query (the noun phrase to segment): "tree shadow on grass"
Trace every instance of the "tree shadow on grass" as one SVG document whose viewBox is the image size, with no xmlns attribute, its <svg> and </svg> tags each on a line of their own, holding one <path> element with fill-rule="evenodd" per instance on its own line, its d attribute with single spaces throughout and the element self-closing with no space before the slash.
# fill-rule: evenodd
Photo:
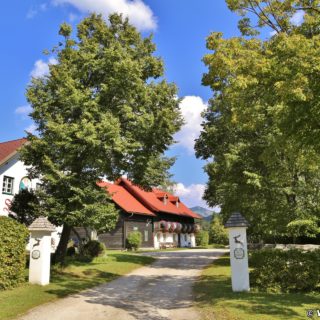
<svg viewBox="0 0 320 320">
<path fill-rule="evenodd" d="M 87 269 L 82 272 L 86 277 L 80 276 L 75 274 L 60 272 L 59 273 L 55 272 L 52 274 L 51 281 L 51 285 L 46 291 L 46 292 L 54 295 L 59 298 L 65 297 L 71 294 L 75 294 L 81 291 L 101 284 L 107 282 L 111 281 L 119 277 L 119 275 L 114 273 L 106 272 L 97 269 L 91 268 L 92 269 Z"/>
<path fill-rule="evenodd" d="M 114 258 L 115 261 L 120 262 L 137 264 L 143 266 L 148 265 L 153 262 L 155 261 L 155 259 L 151 257 L 147 256 L 143 256 L 134 254 L 112 254 L 111 258 Z"/>
<path fill-rule="evenodd" d="M 229 257 L 224 257 L 214 262 L 214 266 L 226 269 L 220 269 L 221 273 L 217 272 L 212 275 L 202 275 L 195 287 L 197 301 L 201 307 L 212 307 L 225 304 L 225 306 L 239 310 L 242 310 L 248 314 L 257 316 L 258 314 L 273 315 L 278 318 L 284 317 L 291 318 L 296 318 L 301 315 L 291 308 L 294 307 L 304 307 L 305 303 L 307 305 L 314 304 L 315 308 L 318 306 L 320 301 L 319 296 L 315 296 L 314 294 L 284 293 L 248 292 L 242 292 L 236 293 L 232 292 L 230 275 L 227 273 L 230 273 L 230 264 Z"/>
</svg>

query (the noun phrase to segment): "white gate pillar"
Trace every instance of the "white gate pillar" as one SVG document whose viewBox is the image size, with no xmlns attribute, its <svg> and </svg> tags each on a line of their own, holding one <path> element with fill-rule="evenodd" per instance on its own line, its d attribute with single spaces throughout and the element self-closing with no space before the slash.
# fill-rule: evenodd
<svg viewBox="0 0 320 320">
<path fill-rule="evenodd" d="M 50 270 L 51 248 L 51 234 L 56 230 L 55 226 L 48 221 L 46 217 L 39 217 L 32 223 L 28 229 L 31 233 L 30 246 L 30 252 L 29 275 L 29 282 L 33 284 L 45 285 L 49 284 L 50 280 Z"/>
<path fill-rule="evenodd" d="M 225 225 L 229 232 L 230 258 L 231 267 L 232 275 L 232 290 L 235 292 L 248 291 L 250 290 L 249 277 L 248 260 L 247 243 L 246 228 L 248 227 L 248 223 L 240 213 L 236 212 L 231 215 L 229 219 Z"/>
</svg>

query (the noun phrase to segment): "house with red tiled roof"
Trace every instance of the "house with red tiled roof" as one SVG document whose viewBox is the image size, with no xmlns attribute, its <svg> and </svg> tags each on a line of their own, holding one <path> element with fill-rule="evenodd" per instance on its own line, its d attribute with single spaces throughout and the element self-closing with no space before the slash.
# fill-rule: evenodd
<svg viewBox="0 0 320 320">
<path fill-rule="evenodd" d="M 142 247 L 150 247 L 158 249 L 164 247 L 195 247 L 195 233 L 199 230 L 199 226 L 195 223 L 196 219 L 202 219 L 199 215 L 187 208 L 179 198 L 166 191 L 155 188 L 149 191 L 147 191 L 133 184 L 127 178 L 122 178 L 114 183 L 104 182 L 99 183 L 100 186 L 106 188 L 106 190 L 120 210 L 120 214 L 116 228 L 110 232 L 98 235 L 99 241 L 104 242 L 108 248 L 124 248 L 126 239 L 128 234 L 133 231 L 139 231 L 142 235 Z"/>
<path fill-rule="evenodd" d="M 107 233 L 97 235 L 98 239 L 105 244 L 107 248 L 125 248 L 128 234 L 133 231 L 139 231 L 142 235 L 142 247 L 158 248 L 165 247 L 195 247 L 195 234 L 199 228 L 194 221 L 202 217 L 186 207 L 178 197 L 166 191 L 157 188 L 147 191 L 132 183 L 127 178 L 122 178 L 113 183 L 103 181 L 98 183 L 113 200 L 120 212 L 118 222 L 114 230 Z M 8 215 L 10 211 L 10 206 L 13 196 L 22 189 L 29 188 L 35 189 L 40 184 L 40 180 L 31 180 L 28 176 L 27 166 L 19 159 L 19 149 L 28 141 L 24 138 L 0 143 L 0 181 L 2 188 L 0 196 L 0 215 Z M 57 232 L 61 231 L 61 227 L 57 227 Z"/>
</svg>

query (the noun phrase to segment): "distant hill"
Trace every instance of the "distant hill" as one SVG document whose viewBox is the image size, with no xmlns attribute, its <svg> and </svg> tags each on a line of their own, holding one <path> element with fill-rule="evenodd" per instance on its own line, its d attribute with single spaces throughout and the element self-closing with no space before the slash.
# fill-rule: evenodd
<svg viewBox="0 0 320 320">
<path fill-rule="evenodd" d="M 214 211 L 209 210 L 200 206 L 196 206 L 189 209 L 196 213 L 200 214 L 204 219 L 204 220 L 209 221 L 211 221 L 212 216 L 214 213 Z"/>
</svg>

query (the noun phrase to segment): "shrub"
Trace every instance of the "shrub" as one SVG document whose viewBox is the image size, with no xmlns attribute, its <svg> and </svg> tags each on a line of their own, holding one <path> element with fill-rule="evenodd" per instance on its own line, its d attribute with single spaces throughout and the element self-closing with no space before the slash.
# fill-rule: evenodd
<svg viewBox="0 0 320 320">
<path fill-rule="evenodd" d="M 209 240 L 209 235 L 208 231 L 205 231 L 204 230 L 200 231 L 200 232 L 196 234 L 196 245 L 199 246 L 205 247 L 208 246 Z"/>
<path fill-rule="evenodd" d="M 74 256 L 76 253 L 76 249 L 73 245 L 72 247 L 68 247 L 67 250 L 66 255 L 69 256 Z"/>
<path fill-rule="evenodd" d="M 250 267 L 254 268 L 250 275 L 252 284 L 263 290 L 288 292 L 293 291 L 311 291 L 317 289 L 320 281 L 320 250 L 310 251 L 305 252 L 301 250 L 295 249 L 285 251 L 276 249 L 265 249 L 261 250 L 255 251 L 250 255 Z"/>
<path fill-rule="evenodd" d="M 25 253 L 26 245 L 29 233 L 25 226 L 10 218 L 2 216 L 0 219 L 0 290 L 7 289 L 12 287 L 24 281 L 24 273 L 26 262 L 26 255 Z"/>
<path fill-rule="evenodd" d="M 226 245 L 229 243 L 228 232 L 223 225 L 220 217 L 216 216 L 213 216 L 210 228 L 210 243 L 221 244 Z"/>
<path fill-rule="evenodd" d="M 96 240 L 90 240 L 84 246 L 83 245 L 82 252 L 84 256 L 96 257 L 103 253 L 105 249 L 105 245 L 102 243 Z"/>
<path fill-rule="evenodd" d="M 141 246 L 142 240 L 142 234 L 138 231 L 133 231 L 132 233 L 131 231 L 127 237 L 127 248 L 131 250 L 136 250 Z"/>
</svg>

